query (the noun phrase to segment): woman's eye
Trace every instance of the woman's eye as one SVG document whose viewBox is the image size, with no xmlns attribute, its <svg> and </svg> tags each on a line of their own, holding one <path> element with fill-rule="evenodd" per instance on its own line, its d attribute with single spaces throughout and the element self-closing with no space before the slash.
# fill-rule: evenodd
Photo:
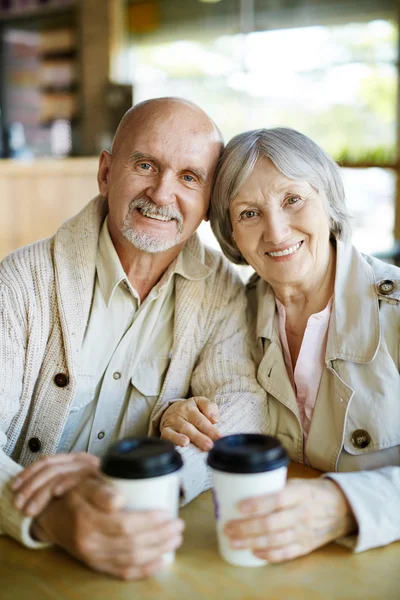
<svg viewBox="0 0 400 600">
<path fill-rule="evenodd" d="M 256 211 L 252 210 L 248 210 L 241 213 L 241 218 L 245 220 L 251 219 L 257 216 L 257 215 Z"/>
<path fill-rule="evenodd" d="M 183 176 L 184 181 L 188 182 L 192 182 L 194 181 L 194 177 L 190 175 L 187 174 Z"/>
<path fill-rule="evenodd" d="M 291 196 L 287 198 L 287 203 L 291 205 L 298 203 L 300 200 L 301 199 L 297 196 Z"/>
</svg>

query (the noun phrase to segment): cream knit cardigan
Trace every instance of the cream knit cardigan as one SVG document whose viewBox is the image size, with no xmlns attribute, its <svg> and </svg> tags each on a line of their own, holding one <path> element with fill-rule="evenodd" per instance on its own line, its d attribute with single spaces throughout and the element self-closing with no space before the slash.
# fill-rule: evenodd
<svg viewBox="0 0 400 600">
<path fill-rule="evenodd" d="M 8 534 L 31 547 L 40 546 L 29 537 L 30 520 L 13 507 L 10 480 L 22 469 L 43 455 L 55 454 L 76 388 L 77 360 L 89 315 L 95 278 L 95 261 L 100 228 L 107 212 L 107 202 L 98 196 L 86 206 L 81 213 L 64 223 L 54 236 L 18 250 L 5 259 L 0 266 L 0 534 Z M 220 428 L 222 432 L 249 431 L 266 431 L 268 423 L 266 395 L 257 383 L 246 340 L 244 287 L 222 255 L 203 246 L 195 234 L 186 244 L 199 263 L 199 280 L 188 280 L 176 275 L 174 339 L 171 360 L 159 398 L 151 416 L 149 434 L 156 434 L 160 416 L 171 400 L 202 394 L 220 404 L 221 416 Z M 190 446 L 182 451 L 185 461 L 184 482 L 187 501 L 210 485 L 204 455 Z M 65 388 L 56 387 L 54 378 L 58 372 L 68 374 L 69 382 Z M 31 438 L 39 438 L 41 445 L 40 450 L 34 454 L 27 445 Z"/>
</svg>

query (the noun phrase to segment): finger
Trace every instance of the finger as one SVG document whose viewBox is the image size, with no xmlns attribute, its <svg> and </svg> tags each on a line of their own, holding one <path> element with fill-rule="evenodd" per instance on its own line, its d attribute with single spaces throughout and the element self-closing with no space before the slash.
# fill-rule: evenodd
<svg viewBox="0 0 400 600">
<path fill-rule="evenodd" d="M 131 543 L 132 538 L 137 539 L 141 539 L 144 544 L 147 543 L 145 539 L 141 538 L 141 534 L 155 540 L 160 536 L 165 538 L 182 533 L 184 526 L 184 522 L 180 519 L 173 519 L 168 515 L 166 511 L 159 510 L 145 511 L 135 511 L 120 511 L 110 516 L 107 520 L 107 530 L 106 534 L 111 537 L 115 537 L 120 539 L 122 544 Z"/>
<path fill-rule="evenodd" d="M 157 560 L 142 566 L 138 567 L 129 568 L 125 567 L 117 569 L 114 571 L 109 570 L 108 564 L 103 571 L 120 579 L 128 581 L 138 580 L 150 577 L 163 569 L 165 565 L 162 559 Z"/>
<path fill-rule="evenodd" d="M 55 467 L 78 462 L 80 463 L 91 464 L 94 466 L 99 466 L 99 458 L 88 453 L 82 453 L 59 454 L 43 457 L 19 473 L 15 480 L 13 482 L 11 486 L 12 490 L 17 490 L 32 477 L 44 469 L 51 467 Z"/>
<path fill-rule="evenodd" d="M 301 517 L 298 510 L 295 508 L 280 511 L 247 519 L 234 520 L 227 522 L 224 528 L 224 533 L 229 537 L 236 539 L 240 539 L 255 538 L 261 535 L 269 536 L 278 532 L 290 529 L 295 529 Z"/>
<path fill-rule="evenodd" d="M 240 502 L 238 506 L 239 510 L 244 513 L 266 513 L 291 507 L 300 504 L 304 497 L 304 486 L 307 486 L 307 483 L 295 479 L 287 481 L 285 488 L 276 493 L 272 493 L 248 498 Z"/>
<path fill-rule="evenodd" d="M 27 504 L 40 489 L 51 485 L 53 488 L 53 483 L 60 480 L 63 475 L 76 472 L 84 472 L 87 476 L 92 472 L 97 472 L 97 467 L 95 463 L 87 462 L 70 461 L 57 464 L 47 463 L 47 466 L 38 471 L 28 479 L 22 483 L 18 490 L 14 499 L 15 506 L 23 511 Z"/>
<path fill-rule="evenodd" d="M 258 557 L 262 559 L 266 560 L 270 563 L 279 563 L 296 558 L 303 555 L 308 553 L 308 550 L 301 545 L 303 544 L 296 542 L 280 548 L 261 550 L 254 550 L 253 553 Z"/>
<path fill-rule="evenodd" d="M 139 548 L 135 546 L 117 553 L 113 552 L 112 561 L 116 567 L 131 567 L 144 565 L 162 558 L 165 553 L 172 552 L 181 546 L 183 539 L 182 535 L 178 533 L 178 535 L 158 543 L 156 545 Z"/>
<path fill-rule="evenodd" d="M 180 432 L 187 436 L 193 444 L 194 444 L 201 450 L 205 451 L 209 451 L 213 446 L 213 442 L 211 438 L 206 435 L 202 433 L 192 424 L 186 421 L 182 421 L 179 427 Z"/>
<path fill-rule="evenodd" d="M 212 423 L 217 423 L 220 417 L 218 405 L 214 402 L 211 401 L 204 397 L 193 397 L 194 401 L 195 401 L 197 406 L 203 415 L 207 417 Z"/>
<path fill-rule="evenodd" d="M 208 418 L 201 413 L 197 408 L 196 410 L 190 411 L 186 418 L 187 421 L 196 427 L 196 429 L 205 435 L 212 440 L 215 441 L 221 437 L 221 436 L 217 428 L 210 422 Z"/>
<path fill-rule="evenodd" d="M 113 512 L 122 509 L 124 506 L 126 501 L 122 493 L 115 487 L 108 483 L 100 477 L 92 477 L 81 483 L 80 492 L 87 501 L 95 507 L 105 512 Z"/>
<path fill-rule="evenodd" d="M 265 551 L 284 546 L 289 545 L 296 541 L 296 534 L 294 529 L 287 529 L 267 536 L 257 535 L 259 536 L 242 539 L 231 539 L 230 544 L 234 549 L 244 549 L 261 550 Z"/>
<path fill-rule="evenodd" d="M 164 427 L 161 431 L 161 436 L 160 434 L 161 439 L 165 439 L 171 442 L 175 445 L 184 447 L 190 445 L 190 439 L 185 435 L 181 434 L 177 432 L 171 427 Z"/>
</svg>

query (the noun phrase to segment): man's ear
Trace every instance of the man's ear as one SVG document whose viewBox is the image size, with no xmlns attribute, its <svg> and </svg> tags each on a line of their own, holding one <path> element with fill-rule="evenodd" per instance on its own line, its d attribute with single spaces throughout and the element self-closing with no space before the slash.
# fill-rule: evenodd
<svg viewBox="0 0 400 600">
<path fill-rule="evenodd" d="M 100 155 L 99 161 L 99 165 L 97 178 L 99 191 L 100 195 L 104 197 L 108 197 L 109 179 L 109 175 L 111 160 L 111 154 L 107 150 L 103 150 Z"/>
</svg>

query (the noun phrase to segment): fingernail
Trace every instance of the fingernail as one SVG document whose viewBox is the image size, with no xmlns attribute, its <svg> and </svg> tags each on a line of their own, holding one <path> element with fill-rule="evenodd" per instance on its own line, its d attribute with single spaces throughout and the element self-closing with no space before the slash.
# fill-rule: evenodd
<svg viewBox="0 0 400 600">
<path fill-rule="evenodd" d="M 22 505 L 23 507 L 24 500 L 23 496 L 18 494 L 15 498 L 14 503 L 16 507 L 16 508 L 21 509 Z"/>
<path fill-rule="evenodd" d="M 185 437 L 180 438 L 182 439 L 183 446 L 185 446 L 185 447 L 189 445 L 190 445 L 190 439 L 185 436 Z"/>
<path fill-rule="evenodd" d="M 217 423 L 219 421 L 219 417 L 215 414 L 214 413 L 210 414 L 210 419 L 215 423 Z"/>
<path fill-rule="evenodd" d="M 240 540 L 232 540 L 231 539 L 230 544 L 233 548 L 241 548 L 245 546 L 245 545 L 244 541 Z"/>
<path fill-rule="evenodd" d="M 251 503 L 245 501 L 240 503 L 239 503 L 238 507 L 240 511 L 244 513 L 248 513 L 252 512 L 253 508 Z"/>
<path fill-rule="evenodd" d="M 208 451 L 212 449 L 213 447 L 213 442 L 211 441 L 207 441 L 206 443 L 205 441 L 203 447 L 204 451 Z"/>
<path fill-rule="evenodd" d="M 33 503 L 29 505 L 25 511 L 24 511 L 27 516 L 32 516 L 36 513 L 37 507 L 36 503 Z"/>
<path fill-rule="evenodd" d="M 11 489 L 13 490 L 17 490 L 20 486 L 22 482 L 22 480 L 17 478 L 17 479 L 13 480 L 15 481 L 11 484 Z"/>
</svg>

